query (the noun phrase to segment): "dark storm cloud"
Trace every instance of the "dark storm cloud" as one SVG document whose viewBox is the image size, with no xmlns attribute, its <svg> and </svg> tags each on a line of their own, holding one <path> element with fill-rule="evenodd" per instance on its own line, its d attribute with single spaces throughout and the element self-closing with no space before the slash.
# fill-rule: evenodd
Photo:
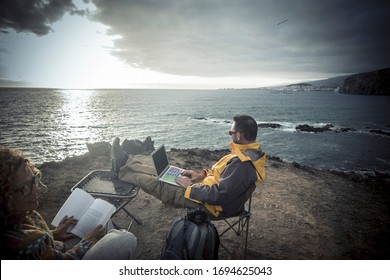
<svg viewBox="0 0 390 280">
<path fill-rule="evenodd" d="M 79 14 L 84 12 L 78 11 L 72 1 L 73 0 L 52 0 L 48 1 L 42 0 L 1 0 L 0 5 L 0 26 L 1 32 L 6 33 L 4 29 L 11 28 L 19 32 L 30 32 L 39 35 L 44 35 L 51 31 L 51 24 L 59 20 L 67 12 L 74 14 Z"/>
<path fill-rule="evenodd" d="M 137 1 L 100 1 L 96 0 L 92 2 L 101 10 L 96 16 L 98 20 L 111 27 L 111 33 L 123 36 L 114 44 L 118 49 L 116 56 L 133 65 L 183 75 L 217 76 L 238 74 L 245 75 L 268 72 L 354 73 L 373 70 L 390 66 L 390 34 L 389 5 L 387 1 L 356 1 L 334 0 L 314 1 L 310 0 L 280 1 L 269 0 L 249 1 L 220 0 L 208 1 L 155 1 L 151 0 Z M 283 24 L 277 24 L 287 19 Z"/>
<path fill-rule="evenodd" d="M 304 75 L 308 73 L 332 74 L 356 73 L 390 67 L 390 31 L 389 2 L 382 0 L 325 0 L 319 1 L 305 0 L 147 0 L 82 0 L 94 3 L 97 8 L 93 20 L 101 22 L 110 27 L 109 34 L 120 35 L 115 41 L 113 54 L 132 66 L 180 75 L 215 76 L 255 76 L 263 74 L 282 73 Z M 50 24 L 62 17 L 65 12 L 75 13 L 79 12 L 71 0 L 41 1 L 2 0 L 0 8 L 0 29 L 13 28 L 18 31 L 30 31 L 42 36 L 50 31 Z"/>
</svg>

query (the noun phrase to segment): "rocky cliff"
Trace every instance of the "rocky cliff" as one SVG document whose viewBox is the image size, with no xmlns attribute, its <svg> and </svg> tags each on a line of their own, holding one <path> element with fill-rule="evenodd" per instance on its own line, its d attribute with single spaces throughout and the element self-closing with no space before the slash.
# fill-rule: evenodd
<svg viewBox="0 0 390 280">
<path fill-rule="evenodd" d="M 390 95 L 390 68 L 380 70 L 371 72 L 352 75 L 345 79 L 340 91 L 343 93 L 348 94 L 374 95 Z"/>
</svg>

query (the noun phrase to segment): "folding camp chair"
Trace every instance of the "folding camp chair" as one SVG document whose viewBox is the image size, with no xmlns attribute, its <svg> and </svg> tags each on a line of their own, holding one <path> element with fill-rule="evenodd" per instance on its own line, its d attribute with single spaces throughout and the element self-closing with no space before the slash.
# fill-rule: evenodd
<svg viewBox="0 0 390 280">
<path fill-rule="evenodd" d="M 127 217 L 132 218 L 126 230 L 129 231 L 134 221 L 141 225 L 142 223 L 133 215 L 128 211 L 125 207 L 131 200 L 135 198 L 139 190 L 139 186 L 124 182 L 119 180 L 117 177 L 113 176 L 112 171 L 108 170 L 93 170 L 76 184 L 72 187 L 71 191 L 77 188 L 80 188 L 89 193 L 94 197 L 99 197 L 104 199 L 116 206 L 116 211 L 112 214 L 111 218 L 115 217 L 122 209 L 126 213 Z M 114 227 L 118 228 L 118 226 L 113 222 Z"/>
<path fill-rule="evenodd" d="M 232 258 L 236 258 L 231 249 L 227 248 L 223 241 L 222 237 L 227 233 L 231 231 L 235 232 L 237 236 L 241 236 L 242 245 L 241 243 L 242 249 L 242 259 L 246 259 L 247 247 L 248 243 L 249 225 L 251 214 L 251 209 L 252 195 L 257 185 L 252 185 L 247 193 L 247 197 L 246 201 L 242 207 L 242 210 L 237 214 L 230 217 L 217 218 L 213 218 L 214 221 L 224 221 L 225 228 L 219 233 L 220 240 L 220 245 Z"/>
</svg>

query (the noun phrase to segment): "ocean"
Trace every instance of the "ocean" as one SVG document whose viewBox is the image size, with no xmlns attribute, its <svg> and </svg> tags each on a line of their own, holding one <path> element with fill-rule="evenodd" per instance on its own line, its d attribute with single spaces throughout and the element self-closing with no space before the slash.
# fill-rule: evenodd
<svg viewBox="0 0 390 280">
<path fill-rule="evenodd" d="M 112 89 L 86 90 L 3 88 L 0 91 L 0 145 L 21 149 L 37 164 L 50 161 L 60 161 L 67 157 L 87 153 L 87 144 L 102 141 L 112 142 L 116 135 L 122 139 L 137 139 L 143 141 L 148 135 L 153 139 L 155 148 L 164 143 L 167 148 L 202 148 L 211 150 L 226 149 L 230 139 L 228 132 L 234 115 L 245 114 L 253 116 L 259 124 L 258 140 L 264 152 L 288 162 L 294 162 L 320 169 L 346 171 L 365 171 L 374 170 L 388 173 L 390 169 L 390 96 L 345 95 L 329 92 L 287 92 L 262 89 L 242 90 L 223 89 L 219 90 L 176 90 Z M 295 128 L 300 125 L 306 125 L 316 128 L 328 127 L 328 131 L 316 132 L 306 132 Z"/>
</svg>

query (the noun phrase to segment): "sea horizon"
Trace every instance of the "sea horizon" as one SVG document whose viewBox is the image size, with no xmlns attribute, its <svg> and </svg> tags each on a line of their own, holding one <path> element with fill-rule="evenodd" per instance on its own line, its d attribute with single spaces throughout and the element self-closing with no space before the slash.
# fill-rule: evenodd
<svg viewBox="0 0 390 280">
<path fill-rule="evenodd" d="M 388 135 L 390 114 L 387 109 L 390 102 L 389 97 L 347 95 L 328 92 L 272 92 L 266 89 L 208 89 L 203 90 L 163 89 L 97 89 L 85 90 L 26 88 L 0 88 L 0 126 L 1 130 L 0 145 L 21 149 L 37 163 L 60 161 L 69 157 L 87 153 L 87 143 L 110 142 L 115 138 L 144 141 L 150 135 L 156 147 L 163 143 L 168 148 L 187 149 L 196 148 L 210 150 L 223 150 L 228 148 L 229 138 L 228 132 L 233 116 L 239 114 L 253 115 L 259 126 L 258 140 L 266 154 L 280 159 L 286 162 L 293 162 L 319 169 L 347 171 L 354 170 L 369 170 L 386 171 L 390 170 L 390 152 L 388 146 L 390 139 Z M 296 128 L 304 124 L 315 129 L 330 128 L 320 132 L 307 132 Z"/>
</svg>

